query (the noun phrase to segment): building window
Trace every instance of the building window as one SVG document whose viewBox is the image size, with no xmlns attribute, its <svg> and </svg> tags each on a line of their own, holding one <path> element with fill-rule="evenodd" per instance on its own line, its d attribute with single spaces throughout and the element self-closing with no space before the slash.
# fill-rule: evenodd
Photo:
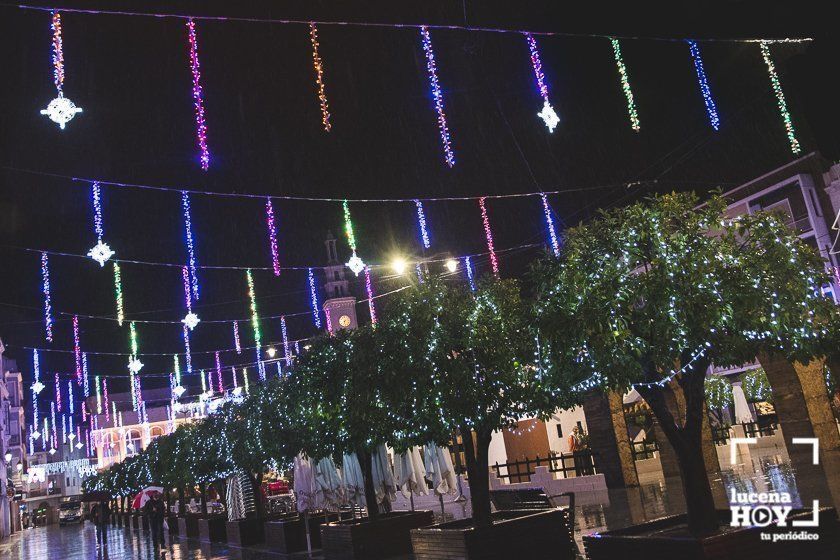
<svg viewBox="0 0 840 560">
<path fill-rule="evenodd" d="M 164 434 L 163 428 L 162 428 L 158 426 L 155 426 L 151 428 L 150 433 L 150 439 L 154 439 Z"/>
<path fill-rule="evenodd" d="M 142 436 L 139 430 L 132 429 L 127 432 L 126 437 L 126 456 L 132 456 L 138 453 L 142 450 Z"/>
<path fill-rule="evenodd" d="M 563 436 L 562 428 L 561 424 L 558 423 L 556 426 L 557 434 L 558 438 L 562 438 Z"/>
</svg>

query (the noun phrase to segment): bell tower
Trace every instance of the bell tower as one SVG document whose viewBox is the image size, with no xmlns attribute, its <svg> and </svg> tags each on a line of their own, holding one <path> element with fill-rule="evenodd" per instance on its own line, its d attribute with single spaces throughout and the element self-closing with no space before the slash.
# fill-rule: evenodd
<svg viewBox="0 0 840 560">
<path fill-rule="evenodd" d="M 336 240 L 332 233 L 328 232 L 325 242 L 327 253 L 327 264 L 324 268 L 325 278 L 324 284 L 325 298 L 323 306 L 328 328 L 334 331 L 341 329 L 355 329 L 358 325 L 355 306 L 356 298 L 351 295 L 349 289 L 349 282 L 346 276 L 346 265 L 338 258 Z"/>
</svg>

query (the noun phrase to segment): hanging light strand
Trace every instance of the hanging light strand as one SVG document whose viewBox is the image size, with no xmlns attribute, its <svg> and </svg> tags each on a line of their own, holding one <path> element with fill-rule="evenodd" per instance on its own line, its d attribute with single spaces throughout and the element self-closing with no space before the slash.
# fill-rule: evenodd
<svg viewBox="0 0 840 560">
<path fill-rule="evenodd" d="M 200 162 L 202 170 L 207 171 L 209 167 L 210 155 L 207 143 L 207 129 L 205 121 L 205 111 L 203 95 L 203 89 L 201 85 L 201 78 L 197 39 L 194 20 L 191 17 L 186 23 L 188 31 L 190 58 L 190 66 L 192 74 L 193 82 L 192 92 L 194 101 L 195 115 L 197 134 L 197 141 L 200 152 Z"/>
<path fill-rule="evenodd" d="M 786 130 L 792 153 L 798 155 L 801 151 L 801 146 L 795 134 L 794 126 L 787 105 L 780 81 L 776 72 L 774 63 L 771 57 L 767 41 L 761 41 L 760 48 L 764 61 L 767 66 L 769 76 L 773 90 L 776 96 L 779 110 Z"/>
<path fill-rule="evenodd" d="M 468 281 L 471 291 L 476 291 L 476 287 L 473 268 L 470 256 L 466 256 L 464 260 L 465 269 Z"/>
<path fill-rule="evenodd" d="M 262 362 L 261 349 L 261 336 L 258 313 L 256 300 L 255 287 L 252 273 L 249 268 L 246 272 L 246 276 L 248 288 L 248 293 L 250 302 L 251 320 L 255 343 L 256 360 L 258 364 L 258 369 L 261 380 L 265 380 L 264 368 L 259 366 Z"/>
<path fill-rule="evenodd" d="M 224 385 L 222 373 L 222 369 L 220 356 L 220 352 L 216 351 L 214 356 L 215 358 L 215 365 L 217 377 L 217 385 L 219 393 L 224 393 Z"/>
<path fill-rule="evenodd" d="M 122 326 L 124 321 L 124 313 L 123 296 L 121 280 L 121 270 L 118 262 L 113 262 L 114 270 L 115 296 L 117 317 L 118 326 Z"/>
<path fill-rule="evenodd" d="M 59 96 L 63 96 L 64 70 L 63 42 L 62 38 L 61 15 L 58 11 L 52 11 L 51 29 L 53 34 L 52 39 L 52 57 L 54 82 Z"/>
<path fill-rule="evenodd" d="M 319 307 L 317 290 L 314 273 L 312 268 L 308 268 L 308 280 L 314 325 L 317 329 L 321 329 L 321 323 Z"/>
<path fill-rule="evenodd" d="M 712 96 L 705 71 L 699 47 L 696 41 L 690 40 L 686 40 L 688 44 L 693 61 L 701 93 L 703 97 L 710 124 L 715 131 L 719 130 L 720 126 L 720 121 L 715 102 Z"/>
<path fill-rule="evenodd" d="M 49 258 L 47 252 L 42 252 L 41 257 L 42 288 L 44 299 L 45 327 L 45 337 L 48 342 L 53 342 L 53 324 L 51 298 L 49 264 Z"/>
<path fill-rule="evenodd" d="M 274 211 L 271 198 L 269 196 L 266 200 L 266 215 L 270 249 L 272 260 L 273 271 L 275 276 L 279 276 L 281 272 L 279 257 L 276 228 L 275 217 Z"/>
<path fill-rule="evenodd" d="M 351 249 L 352 253 L 351 257 L 346 264 L 354 273 L 357 276 L 364 269 L 365 265 L 361 258 L 358 257 L 357 252 L 356 240 L 348 203 L 345 199 L 343 202 L 343 210 L 345 221 L 345 231 L 349 245 Z"/>
<path fill-rule="evenodd" d="M 182 191 L 182 205 L 184 220 L 186 246 L 188 255 L 188 262 L 192 294 L 192 298 L 197 301 L 200 299 L 197 271 L 197 262 L 195 254 L 191 215 L 191 209 L 189 193 Z"/>
<path fill-rule="evenodd" d="M 618 39 L 610 38 L 617 67 L 620 75 L 621 85 L 627 101 L 628 113 L 632 129 L 637 132 L 640 130 L 640 123 L 632 90 L 630 85 L 628 72 L 622 57 L 620 46 Z"/>
<path fill-rule="evenodd" d="M 553 253 L 556 258 L 560 256 L 559 242 L 556 233 L 551 208 L 548 203 L 547 196 L 542 193 L 541 198 L 549 236 L 549 238 Z"/>
<path fill-rule="evenodd" d="M 442 146 L 444 151 L 444 158 L 446 163 L 450 168 L 454 166 L 455 160 L 451 144 L 451 140 L 444 108 L 443 96 L 439 82 L 434 52 L 428 26 L 421 26 L 420 31 L 422 42 L 422 46 L 426 57 L 428 74 L 436 109 Z"/>
<path fill-rule="evenodd" d="M 288 367 L 291 363 L 291 348 L 289 343 L 286 320 L 285 321 L 285 316 L 281 316 L 280 320 L 281 326 L 281 333 L 284 349 L 284 357 Z"/>
<path fill-rule="evenodd" d="M 241 344 L 239 332 L 238 322 L 233 320 L 232 324 L 233 328 L 233 334 L 234 340 L 235 350 L 237 354 L 241 354 L 242 349 Z"/>
<path fill-rule="evenodd" d="M 415 202 L 417 214 L 417 218 L 421 241 L 425 249 L 430 249 L 430 237 L 428 232 L 426 219 L 422 202 L 418 198 L 413 202 Z"/>
<path fill-rule="evenodd" d="M 79 320 L 77 315 L 74 315 L 72 319 L 73 336 L 74 346 L 75 373 L 78 384 L 81 385 L 83 381 L 82 378 L 82 367 L 80 343 Z"/>
<path fill-rule="evenodd" d="M 375 307 L 373 290 L 370 269 L 371 268 L 366 266 L 364 272 L 365 270 L 365 284 L 369 308 L 371 320 L 371 324 L 374 328 L 377 323 L 377 317 Z"/>
<path fill-rule="evenodd" d="M 310 37 L 312 48 L 313 64 L 316 76 L 316 83 L 322 116 L 322 123 L 325 131 L 329 132 L 331 128 L 330 116 L 328 102 L 325 89 L 325 84 L 323 76 L 323 64 L 319 52 L 319 43 L 317 33 L 317 29 L 315 23 L 310 23 Z"/>
<path fill-rule="evenodd" d="M 559 118 L 551 104 L 549 98 L 548 87 L 545 82 L 545 77 L 542 68 L 541 59 L 537 44 L 535 39 L 531 33 L 524 33 L 529 47 L 531 61 L 535 76 L 538 91 L 544 102 L 542 110 L 537 114 L 544 122 L 550 133 L 553 132 L 556 126 L 559 122 Z"/>
<path fill-rule="evenodd" d="M 494 276 L 499 277 L 499 265 L 496 253 L 494 247 L 493 237 L 485 202 L 485 198 L 481 197 L 479 200 L 480 209 L 483 223 L 491 265 Z"/>
<path fill-rule="evenodd" d="M 83 388 L 83 394 L 85 398 L 90 397 L 89 376 L 88 364 L 87 353 L 82 352 L 82 366 Z"/>
</svg>

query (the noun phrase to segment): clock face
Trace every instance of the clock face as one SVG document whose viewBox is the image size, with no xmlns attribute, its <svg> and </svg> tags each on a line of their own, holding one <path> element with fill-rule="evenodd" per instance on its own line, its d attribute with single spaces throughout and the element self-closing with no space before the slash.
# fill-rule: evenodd
<svg viewBox="0 0 840 560">
<path fill-rule="evenodd" d="M 342 315 L 341 317 L 340 315 L 339 322 L 338 320 L 340 326 L 345 328 L 351 325 L 351 321 L 350 317 L 346 315 Z"/>
</svg>

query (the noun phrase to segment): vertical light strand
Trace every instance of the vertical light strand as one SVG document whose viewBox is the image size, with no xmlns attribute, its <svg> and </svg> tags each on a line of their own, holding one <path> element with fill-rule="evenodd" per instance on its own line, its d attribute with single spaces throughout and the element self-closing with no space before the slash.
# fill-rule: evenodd
<svg viewBox="0 0 840 560">
<path fill-rule="evenodd" d="M 200 378 L 202 390 L 202 394 L 206 393 L 207 391 L 207 384 L 206 382 L 204 370 L 200 370 Z"/>
<path fill-rule="evenodd" d="M 70 415 L 74 414 L 74 409 L 75 407 L 73 395 L 73 384 L 72 380 L 68 380 L 68 411 Z"/>
<path fill-rule="evenodd" d="M 61 415 L 62 421 L 62 444 L 66 445 L 67 443 L 67 417 L 66 413 Z"/>
<path fill-rule="evenodd" d="M 420 234 L 420 238 L 424 248 L 429 250 L 430 246 L 430 237 L 428 232 L 426 219 L 422 202 L 418 199 L 414 200 L 416 206 L 418 226 Z"/>
<path fill-rule="evenodd" d="M 446 163 L 450 168 L 454 166 L 455 160 L 451 144 L 451 140 L 444 108 L 443 95 L 440 87 L 433 47 L 428 27 L 422 26 L 420 30 L 422 45 L 426 57 L 428 74 L 438 120 L 440 135 Z"/>
<path fill-rule="evenodd" d="M 32 395 L 33 425 L 37 428 L 39 426 L 38 395 L 43 388 L 43 385 L 40 381 L 40 361 L 38 351 L 37 349 L 33 349 L 33 363 L 34 381 L 31 387 Z"/>
<path fill-rule="evenodd" d="M 363 261 L 358 257 L 357 252 L 356 240 L 348 202 L 345 198 L 342 205 L 345 222 L 345 233 L 352 252 L 351 258 L 349 260 L 346 264 L 354 273 L 357 276 L 364 269 L 365 265 Z"/>
<path fill-rule="evenodd" d="M 540 53 L 535 39 L 531 33 L 524 33 L 529 47 L 531 61 L 535 76 L 538 91 L 544 102 L 542 110 L 537 115 L 544 121 L 551 134 L 559 122 L 559 118 L 551 104 L 549 98 L 548 87 L 545 82 L 545 77 L 542 68 Z"/>
<path fill-rule="evenodd" d="M 549 238 L 553 253 L 556 258 L 560 256 L 559 242 L 556 233 L 551 208 L 548 203 L 547 197 L 545 193 L 540 193 L 544 214 L 549 235 Z"/>
<path fill-rule="evenodd" d="M 325 311 L 324 316 L 325 314 L 325 319 L 327 331 L 331 335 L 333 334 L 333 330 L 332 321 L 329 312 Z"/>
<path fill-rule="evenodd" d="M 101 387 L 101 383 L 100 376 L 96 374 L 95 379 L 96 406 L 97 414 L 102 414 L 102 402 Z"/>
<path fill-rule="evenodd" d="M 270 197 L 266 197 L 266 217 L 269 240 L 270 250 L 272 258 L 272 264 L 274 275 L 279 276 L 281 272 L 279 257 L 276 228 L 275 217 L 272 201 Z"/>
<path fill-rule="evenodd" d="M 56 402 L 51 402 L 51 406 L 50 423 L 52 434 L 52 449 L 55 449 L 57 446 L 57 430 L 56 413 L 57 411 Z M 60 411 L 60 406 L 57 410 Z"/>
<path fill-rule="evenodd" d="M 249 390 L 249 381 L 247 368 L 243 368 L 242 372 L 243 376 L 243 382 L 245 393 L 248 394 Z"/>
<path fill-rule="evenodd" d="M 117 262 L 114 262 L 114 273 L 115 295 L 117 318 L 118 325 L 122 326 L 124 321 L 124 317 L 123 294 L 121 280 L 121 270 Z"/>
<path fill-rule="evenodd" d="M 312 46 L 313 64 L 316 76 L 316 83 L 322 116 L 322 124 L 326 132 L 331 131 L 331 126 L 328 102 L 325 90 L 325 84 L 323 76 L 323 64 L 319 52 L 319 43 L 317 33 L 317 29 L 314 23 L 310 23 L 310 38 Z"/>
<path fill-rule="evenodd" d="M 375 307 L 373 288 L 372 283 L 370 271 L 370 267 L 366 265 L 365 270 L 365 285 L 367 296 L 371 320 L 371 324 L 374 328 L 377 323 L 377 317 Z"/>
<path fill-rule="evenodd" d="M 136 328 L 134 320 L 129 323 L 130 331 L 130 344 L 131 352 L 132 356 L 136 357 L 138 353 L 139 348 Z"/>
<path fill-rule="evenodd" d="M 774 63 L 771 57 L 767 41 L 760 41 L 760 48 L 764 61 L 767 66 L 769 76 L 773 90 L 776 96 L 779 109 L 787 134 L 793 155 L 801 152 L 800 144 L 796 137 L 793 123 L 787 105 L 780 81 L 776 72 Z"/>
<path fill-rule="evenodd" d="M 321 328 L 321 322 L 319 309 L 318 296 L 314 273 L 312 268 L 308 268 L 308 280 L 314 325 L 319 329 Z"/>
<path fill-rule="evenodd" d="M 627 101 L 628 113 L 632 129 L 637 132 L 640 130 L 640 124 L 632 90 L 630 85 L 628 72 L 622 57 L 619 41 L 614 38 L 610 38 L 618 71 L 620 75 L 621 85 Z"/>
<path fill-rule="evenodd" d="M 129 364 L 129 373 L 130 389 L 132 400 L 133 410 L 138 412 L 139 403 L 137 399 L 137 391 L 136 387 L 137 381 L 137 374 L 140 369 L 139 365 L 138 352 L 139 348 L 138 343 L 135 322 L 131 321 L 129 324 L 130 330 L 130 340 L 131 356 Z"/>
<path fill-rule="evenodd" d="M 497 278 L 499 275 L 499 263 L 495 252 L 493 238 L 486 206 L 486 197 L 480 197 L 479 202 L 485 235 L 493 273 Z"/>
<path fill-rule="evenodd" d="M 90 397 L 89 374 L 87 354 L 82 352 L 82 365 L 83 387 L 83 394 L 85 398 Z"/>
<path fill-rule="evenodd" d="M 259 321 L 254 282 L 251 269 L 246 269 L 246 276 L 250 303 L 251 321 L 254 335 L 256 360 L 258 364 L 262 361 L 261 350 L 261 335 Z M 259 368 L 261 379 L 264 382 L 264 369 Z"/>
<path fill-rule="evenodd" d="M 45 333 L 45 337 L 48 342 L 53 342 L 53 324 L 51 298 L 50 278 L 49 267 L 49 260 L 47 252 L 42 252 L 41 257 L 42 287 L 44 299 Z"/>
<path fill-rule="evenodd" d="M 233 333 L 235 348 L 237 354 L 241 354 L 242 349 L 241 346 L 241 342 L 239 332 L 238 322 L 233 320 L 232 324 L 233 328 Z"/>
<path fill-rule="evenodd" d="M 106 422 L 110 421 L 108 390 L 107 382 L 107 378 L 102 380 L 102 389 L 104 408 Z"/>
<path fill-rule="evenodd" d="M 184 318 L 181 322 L 191 331 L 197 326 L 200 321 L 199 317 L 192 310 L 192 290 L 188 268 L 187 266 L 182 266 L 182 277 L 185 301 L 185 305 L 187 312 Z"/>
<path fill-rule="evenodd" d="M 465 269 L 468 281 L 471 291 L 475 292 L 476 287 L 473 268 L 470 255 L 464 258 Z"/>
<path fill-rule="evenodd" d="M 60 387 L 60 381 L 59 374 L 57 371 L 54 375 L 55 387 L 55 403 L 58 411 L 61 412 L 62 408 L 62 403 Z"/>
<path fill-rule="evenodd" d="M 200 64 L 198 50 L 198 46 L 194 21 L 191 17 L 186 23 L 188 31 L 190 58 L 190 66 L 192 74 L 193 82 L 192 92 L 194 101 L 197 141 L 200 152 L 200 162 L 202 170 L 207 171 L 209 167 L 210 155 L 207 143 L 207 129 L 205 119 L 205 111 L 203 95 L 203 90 L 201 82 Z"/>
<path fill-rule="evenodd" d="M 234 389 L 234 390 L 238 388 L 238 384 L 236 368 L 235 367 L 231 367 L 232 384 Z"/>
<path fill-rule="evenodd" d="M 189 328 L 185 325 L 183 325 L 183 334 L 185 350 L 185 367 L 188 375 L 193 372 L 191 354 L 190 333 Z"/>
<path fill-rule="evenodd" d="M 65 76 L 64 71 L 63 42 L 62 35 L 61 16 L 60 12 L 54 11 L 51 14 L 51 29 L 53 33 L 52 42 L 52 55 L 54 82 L 59 97 L 63 97 L 63 85 Z"/>
<path fill-rule="evenodd" d="M 101 203 L 101 195 L 99 182 L 93 182 L 91 187 L 92 193 L 92 199 L 94 214 L 94 231 L 97 239 L 97 243 L 94 247 L 90 249 L 87 255 L 100 264 L 100 267 L 104 267 L 105 263 L 115 254 L 107 244 L 103 242 L 104 233 Z"/>
<path fill-rule="evenodd" d="M 281 329 L 281 333 L 284 349 L 284 356 L 286 363 L 287 367 L 291 364 L 291 350 L 288 338 L 287 324 L 285 319 L 285 315 L 280 317 Z"/>
<path fill-rule="evenodd" d="M 220 355 L 220 351 L 215 351 L 214 355 L 215 359 L 215 365 L 217 377 L 218 388 L 218 392 L 223 395 L 224 391 L 224 385 L 223 381 Z"/>
<path fill-rule="evenodd" d="M 712 96 L 705 71 L 699 47 L 695 40 L 687 40 L 697 76 L 699 88 L 703 98 L 710 124 L 715 131 L 719 130 L 720 126 L 720 121 L 715 102 Z"/>
<path fill-rule="evenodd" d="M 74 315 L 72 319 L 73 336 L 74 344 L 75 376 L 76 375 L 77 382 L 80 386 L 82 383 L 82 373 L 81 352 L 80 343 L 79 320 L 77 315 Z"/>
<path fill-rule="evenodd" d="M 195 255 L 192 227 L 190 197 L 186 191 L 182 191 L 182 205 L 184 220 L 186 245 L 188 254 L 188 262 L 192 293 L 192 298 L 198 301 L 200 298 L 197 271 L 197 263 Z"/>
<path fill-rule="evenodd" d="M 174 374 L 173 378 L 175 385 L 173 386 L 173 390 L 177 386 L 181 386 L 181 372 L 179 356 L 176 353 L 173 357 L 173 364 Z"/>
</svg>

